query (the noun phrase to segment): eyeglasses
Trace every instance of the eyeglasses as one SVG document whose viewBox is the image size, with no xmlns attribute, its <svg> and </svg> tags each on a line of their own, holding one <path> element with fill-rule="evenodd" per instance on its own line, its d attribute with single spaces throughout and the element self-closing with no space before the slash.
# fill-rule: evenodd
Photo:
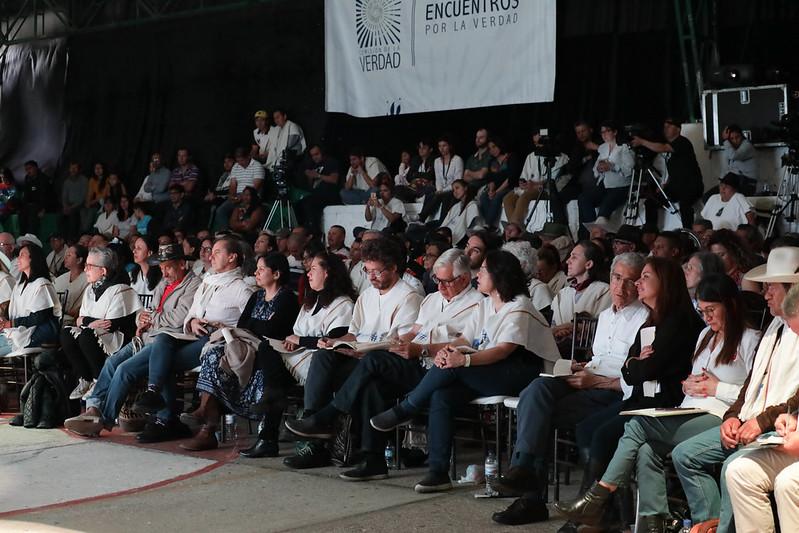
<svg viewBox="0 0 799 533">
<path fill-rule="evenodd" d="M 207 247 L 202 247 L 200 248 L 201 252 L 210 252 L 212 251 L 212 247 L 206 246 Z"/>
<path fill-rule="evenodd" d="M 619 239 L 614 239 L 613 241 L 613 245 L 624 246 L 634 245 L 634 243 L 630 241 Z"/>
<path fill-rule="evenodd" d="M 85 269 L 95 268 L 99 269 L 102 268 L 106 268 L 104 267 L 99 265 L 88 263 L 85 264 Z"/>
<path fill-rule="evenodd" d="M 620 274 L 613 273 L 611 276 L 611 281 L 615 283 L 621 283 L 624 288 L 632 290 L 636 287 L 636 280 L 628 278 L 623 278 Z"/>
<path fill-rule="evenodd" d="M 445 280 L 441 279 L 434 275 L 433 276 L 432 274 L 431 279 L 436 285 L 441 285 L 447 287 L 449 287 L 455 284 L 455 282 L 460 278 L 458 277 L 454 277 L 448 280 Z"/>
<path fill-rule="evenodd" d="M 362 268 L 362 272 L 369 277 L 373 277 L 376 279 L 381 279 L 383 275 L 388 269 L 389 268 L 385 268 L 381 270 L 368 270 L 365 266 L 363 267 Z"/>
<path fill-rule="evenodd" d="M 700 315 L 704 317 L 709 317 L 715 314 L 718 309 L 717 306 L 709 306 L 702 308 L 700 307 L 697 309 Z"/>
<path fill-rule="evenodd" d="M 3 247 L 13 247 L 14 245 L 14 243 L 0 243 L 0 246 Z"/>
</svg>

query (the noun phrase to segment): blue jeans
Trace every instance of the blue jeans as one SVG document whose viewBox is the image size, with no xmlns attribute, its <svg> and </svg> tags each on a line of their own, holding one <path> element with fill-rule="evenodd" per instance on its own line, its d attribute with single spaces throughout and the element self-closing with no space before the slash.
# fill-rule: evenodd
<svg viewBox="0 0 799 533">
<path fill-rule="evenodd" d="M 343 203 L 347 205 L 362 205 L 366 203 L 372 193 L 377 193 L 378 189 L 373 187 L 367 190 L 355 189 L 342 189 L 340 192 L 340 196 Z"/>
<path fill-rule="evenodd" d="M 107 358 L 99 375 L 92 394 L 86 401 L 87 408 L 93 407 L 101 410 L 103 421 L 108 424 L 113 424 L 119 413 L 127 397 L 130 388 L 147 375 L 150 345 L 146 346 L 138 352 L 135 351 L 133 343 L 129 343 Z"/>
<path fill-rule="evenodd" d="M 175 398 L 175 374 L 190 370 L 200 365 L 200 354 L 203 347 L 209 340 L 208 336 L 201 337 L 194 341 L 179 340 L 165 334 L 161 334 L 156 337 L 154 342 L 149 346 L 148 377 L 148 385 L 154 385 L 161 388 L 163 397 L 167 405 L 165 409 L 158 413 L 158 418 L 162 420 L 169 420 L 173 415 L 173 406 Z"/>
<path fill-rule="evenodd" d="M 717 428 L 721 422 L 717 416 L 706 414 L 656 418 L 648 417 L 634 417 L 625 424 L 624 434 L 619 442 L 615 453 L 602 477 L 602 481 L 614 485 L 623 485 L 627 484 L 633 471 L 637 473 L 637 482 L 639 489 L 639 514 L 645 516 L 668 515 L 667 489 L 663 466 L 666 457 L 674 448 L 676 444 L 683 442 L 711 428 Z"/>
<path fill-rule="evenodd" d="M 707 430 L 676 446 L 672 452 L 672 460 L 690 506 L 692 518 L 695 523 L 718 517 L 719 521 L 718 533 L 734 532 L 733 513 L 725 481 L 726 466 L 744 451 L 740 448 L 727 449 L 722 446 L 720 439 L 720 429 L 716 427 Z M 718 463 L 723 463 L 720 481 L 718 485 L 711 471 Z"/>
<path fill-rule="evenodd" d="M 542 365 L 541 359 L 518 348 L 505 359 L 489 365 L 448 369 L 434 367 L 427 372 L 419 384 L 400 405 L 406 413 L 415 413 L 429 405 L 428 432 L 429 467 L 431 472 L 446 473 L 449 468 L 450 453 L 454 427 L 454 417 L 458 410 L 472 400 L 480 396 L 507 395 L 516 395 L 540 373 Z"/>
<path fill-rule="evenodd" d="M 500 216 L 503 204 L 503 198 L 514 189 L 508 187 L 497 192 L 492 200 L 489 198 L 487 192 L 481 196 L 479 203 L 480 211 L 487 225 L 491 227 L 496 227 Z"/>
<path fill-rule="evenodd" d="M 26 347 L 39 347 L 42 343 L 55 342 L 58 340 L 58 329 L 55 320 L 51 320 L 37 326 L 32 335 L 30 341 Z M 4 356 L 14 351 L 13 345 L 5 335 L 0 335 L 0 357 Z"/>
</svg>

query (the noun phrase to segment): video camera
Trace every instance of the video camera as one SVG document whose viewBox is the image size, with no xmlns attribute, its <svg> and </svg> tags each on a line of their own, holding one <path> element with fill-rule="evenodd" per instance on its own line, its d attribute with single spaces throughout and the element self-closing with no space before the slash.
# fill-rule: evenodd
<svg viewBox="0 0 799 533">
<path fill-rule="evenodd" d="M 559 157 L 561 152 L 557 146 L 555 141 L 548 133 L 548 129 L 544 128 L 539 130 L 539 138 L 538 143 L 534 145 L 534 152 L 537 157 L 541 157 L 545 159 L 545 164 L 550 167 L 554 166 L 555 161 Z"/>
<path fill-rule="evenodd" d="M 785 143 L 788 147 L 787 153 L 782 156 L 782 166 L 795 168 L 799 167 L 799 112 L 783 114 L 779 121 L 772 121 L 772 124 L 778 127 L 778 134 L 781 141 Z"/>
<path fill-rule="evenodd" d="M 288 199 L 289 189 L 289 185 L 287 180 L 287 176 L 290 168 L 288 150 L 283 150 L 279 159 L 275 165 L 272 172 L 272 177 L 279 201 Z"/>
<path fill-rule="evenodd" d="M 650 129 L 641 124 L 630 124 L 623 127 L 628 147 L 634 152 L 636 159 L 650 163 L 652 162 L 657 154 L 644 146 L 632 146 L 630 141 L 635 137 L 639 137 L 647 140 L 652 137 L 652 133 Z"/>
</svg>

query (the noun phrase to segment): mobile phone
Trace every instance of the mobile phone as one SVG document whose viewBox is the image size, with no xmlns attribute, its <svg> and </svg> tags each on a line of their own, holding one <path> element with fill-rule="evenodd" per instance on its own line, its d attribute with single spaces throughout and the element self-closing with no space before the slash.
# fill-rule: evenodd
<svg viewBox="0 0 799 533">
<path fill-rule="evenodd" d="M 372 200 L 376 200 L 377 198 L 377 194 L 374 192 L 371 193 L 371 198 Z"/>
</svg>

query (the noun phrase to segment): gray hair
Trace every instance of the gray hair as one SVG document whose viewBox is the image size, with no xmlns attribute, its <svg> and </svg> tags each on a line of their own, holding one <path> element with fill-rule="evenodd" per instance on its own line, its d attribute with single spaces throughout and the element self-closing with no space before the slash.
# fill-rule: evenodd
<svg viewBox="0 0 799 533">
<path fill-rule="evenodd" d="M 96 257 L 98 262 L 98 266 L 106 268 L 110 272 L 115 272 L 117 269 L 117 258 L 116 254 L 112 249 L 105 247 L 94 247 L 89 250 L 89 255 Z"/>
<path fill-rule="evenodd" d="M 627 252 L 615 256 L 611 265 L 611 273 L 617 264 L 622 264 L 635 270 L 639 275 L 643 269 L 645 264 L 645 258 L 643 255 L 636 252 Z"/>
<path fill-rule="evenodd" d="M 452 248 L 442 253 L 436 260 L 432 269 L 434 273 L 436 269 L 447 267 L 451 265 L 453 270 L 453 275 L 457 277 L 471 272 L 468 257 L 462 249 Z"/>
<path fill-rule="evenodd" d="M 792 285 L 785 297 L 782 304 L 782 309 L 784 318 L 793 318 L 799 315 L 799 283 Z"/>
</svg>

